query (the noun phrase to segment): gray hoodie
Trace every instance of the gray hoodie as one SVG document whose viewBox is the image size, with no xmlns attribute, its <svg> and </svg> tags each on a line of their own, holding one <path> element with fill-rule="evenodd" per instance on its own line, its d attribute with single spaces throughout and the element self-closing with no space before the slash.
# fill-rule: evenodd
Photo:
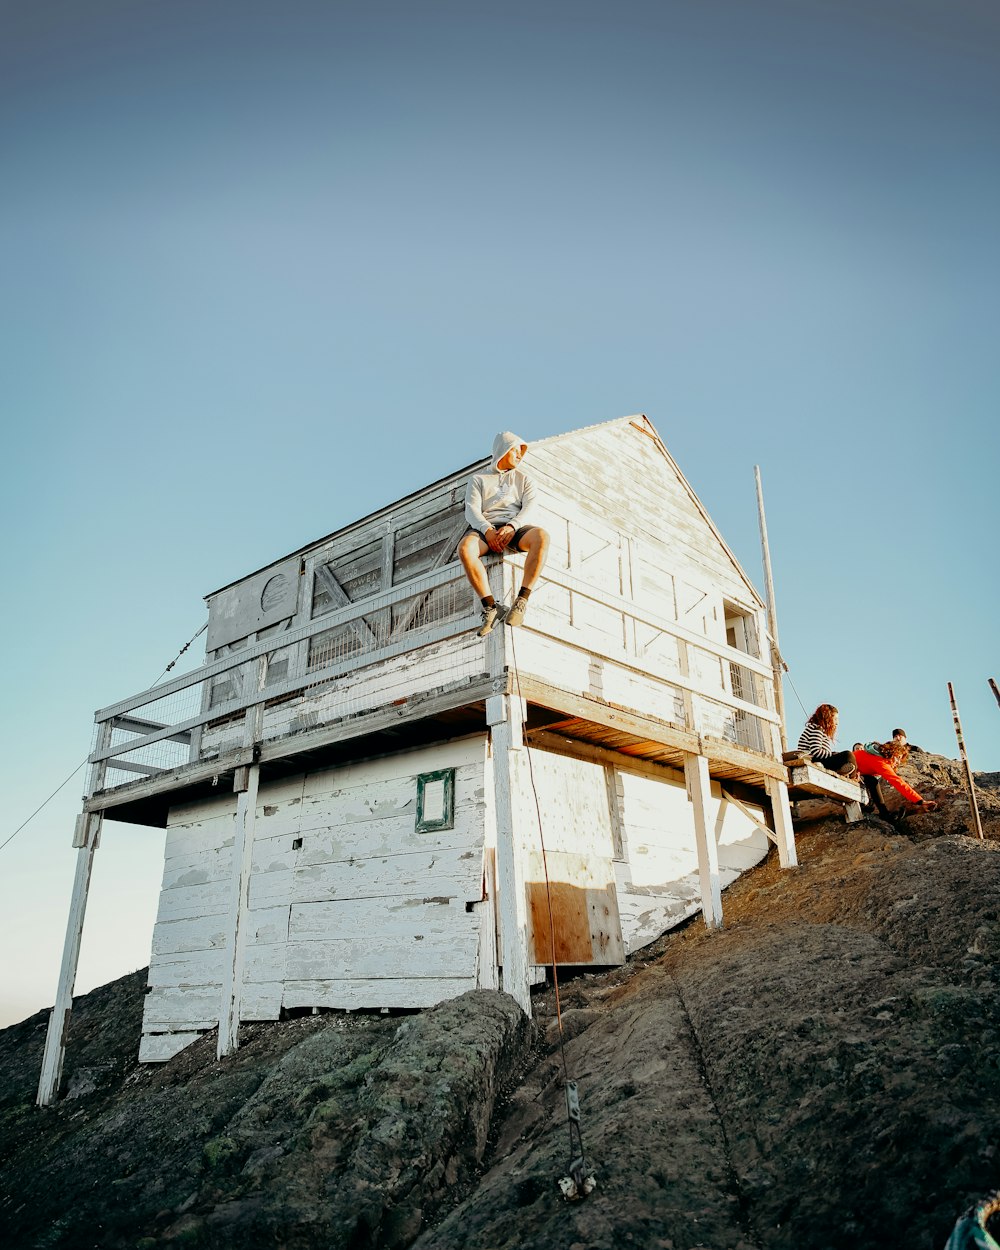
<svg viewBox="0 0 1000 1250">
<path fill-rule="evenodd" d="M 490 471 L 472 475 L 467 489 L 465 505 L 465 515 L 470 527 L 484 535 L 489 528 L 511 523 L 518 529 L 534 523 L 533 516 L 536 492 L 533 484 L 520 467 L 501 472 L 497 468 L 497 464 L 511 448 L 518 445 L 527 448 L 525 441 L 510 431 L 498 433 L 493 443 Z"/>
</svg>

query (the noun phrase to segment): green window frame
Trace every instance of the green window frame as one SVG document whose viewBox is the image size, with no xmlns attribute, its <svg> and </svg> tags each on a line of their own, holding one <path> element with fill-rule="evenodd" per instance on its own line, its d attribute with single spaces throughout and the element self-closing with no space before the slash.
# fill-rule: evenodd
<svg viewBox="0 0 1000 1250">
<path fill-rule="evenodd" d="M 418 775 L 417 780 L 417 806 L 415 832 L 427 832 L 454 828 L 455 774 L 455 769 L 451 768 Z"/>
</svg>

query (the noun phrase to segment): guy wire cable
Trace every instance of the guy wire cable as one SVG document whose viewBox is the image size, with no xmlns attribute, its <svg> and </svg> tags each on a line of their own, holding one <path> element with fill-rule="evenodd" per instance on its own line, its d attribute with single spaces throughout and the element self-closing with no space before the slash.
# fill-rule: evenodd
<svg viewBox="0 0 1000 1250">
<path fill-rule="evenodd" d="M 47 805 L 72 779 L 88 761 L 90 752 L 73 770 L 22 824 L 0 844 L 0 850 L 7 846 Z M 162 679 L 165 675 L 171 671 L 181 657 L 198 637 L 207 627 L 207 620 L 181 649 L 173 659 L 151 685 L 149 689 L 154 688 Z"/>
<path fill-rule="evenodd" d="M 809 714 L 802 701 L 787 669 L 786 670 L 786 677 L 801 708 L 804 715 L 808 718 Z"/>
</svg>

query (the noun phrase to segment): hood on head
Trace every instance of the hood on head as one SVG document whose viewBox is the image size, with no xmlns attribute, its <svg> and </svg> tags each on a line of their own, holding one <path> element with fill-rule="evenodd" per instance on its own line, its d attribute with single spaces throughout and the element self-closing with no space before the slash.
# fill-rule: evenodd
<svg viewBox="0 0 1000 1250">
<path fill-rule="evenodd" d="M 492 472 L 499 472 L 497 465 L 512 447 L 519 446 L 526 450 L 528 445 L 525 441 L 515 434 L 509 431 L 497 433 L 493 443 L 491 464 Z"/>
</svg>

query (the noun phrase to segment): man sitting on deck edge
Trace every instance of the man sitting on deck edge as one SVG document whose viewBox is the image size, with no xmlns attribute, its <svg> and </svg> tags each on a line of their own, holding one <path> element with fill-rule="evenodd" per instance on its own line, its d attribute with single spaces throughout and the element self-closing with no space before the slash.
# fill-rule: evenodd
<svg viewBox="0 0 1000 1250">
<path fill-rule="evenodd" d="M 490 471 L 471 476 L 466 495 L 465 516 L 471 528 L 459 542 L 458 553 L 469 581 L 483 605 L 482 622 L 478 632 L 481 637 L 489 633 L 500 620 L 514 627 L 522 624 L 530 595 L 537 582 L 543 567 L 549 540 L 548 532 L 531 522 L 536 490 L 530 479 L 518 466 L 529 446 L 511 431 L 498 433 L 494 440 Z M 522 586 L 506 615 L 491 593 L 487 573 L 481 557 L 488 551 L 499 554 L 509 549 L 526 553 Z"/>
</svg>

